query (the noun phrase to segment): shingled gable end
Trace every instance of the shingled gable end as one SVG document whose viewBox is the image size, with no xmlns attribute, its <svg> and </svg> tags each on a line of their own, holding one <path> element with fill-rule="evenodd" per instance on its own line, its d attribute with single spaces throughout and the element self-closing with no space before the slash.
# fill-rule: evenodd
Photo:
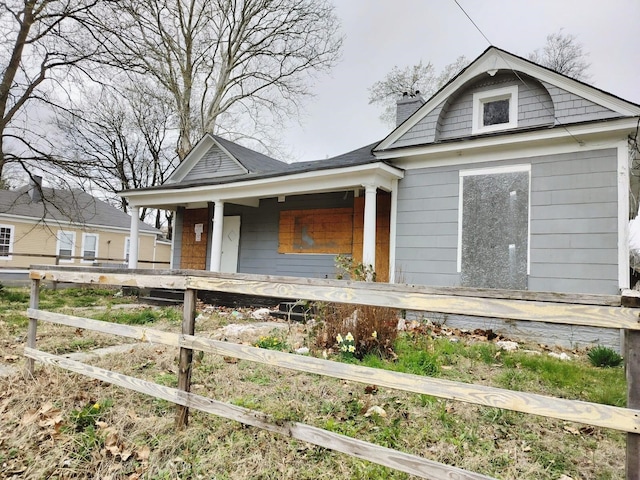
<svg viewBox="0 0 640 480">
<path fill-rule="evenodd" d="M 400 271 L 403 281 L 414 284 L 613 294 L 629 286 L 628 221 L 638 208 L 630 204 L 629 191 L 638 191 L 628 172 L 632 154 L 627 139 L 636 134 L 640 107 L 589 85 L 564 76 L 492 46 L 426 102 L 417 96 L 400 99 L 398 126 L 381 141 L 330 159 L 287 164 L 213 135 L 206 135 L 164 185 L 122 193 L 136 209 L 145 206 L 176 210 L 173 267 L 235 272 L 335 278 L 335 255 L 351 255 L 377 268 L 378 277 L 393 282 Z"/>
</svg>

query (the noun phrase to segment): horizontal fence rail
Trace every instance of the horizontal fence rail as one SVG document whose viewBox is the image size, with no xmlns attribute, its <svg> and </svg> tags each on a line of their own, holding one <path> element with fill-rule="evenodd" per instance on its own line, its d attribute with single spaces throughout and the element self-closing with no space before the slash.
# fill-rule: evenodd
<svg viewBox="0 0 640 480">
<path fill-rule="evenodd" d="M 355 365 L 226 342 L 190 335 L 173 333 L 142 327 L 124 325 L 37 310 L 29 309 L 28 314 L 30 318 L 53 323 L 136 339 L 142 342 L 192 349 L 267 365 L 326 376 L 410 392 L 486 406 L 505 409 L 635 433 L 640 433 L 640 410 L 635 410 L 593 403 L 555 398 L 541 395 L 446 380 Z"/>
<path fill-rule="evenodd" d="M 194 350 L 242 359 L 262 364 L 426 395 L 613 429 L 627 433 L 626 480 L 640 478 L 640 336 L 639 309 L 621 305 L 636 305 L 638 300 L 609 295 L 581 295 L 475 289 L 444 288 L 237 274 L 218 274 L 189 270 L 131 270 L 37 266 L 30 271 L 32 282 L 29 331 L 25 353 L 31 373 L 35 360 L 173 402 L 178 406 L 178 425 L 186 426 L 189 407 L 328 448 L 424 478 L 441 479 L 490 479 L 485 476 L 296 422 L 274 422 L 265 414 L 190 393 L 191 358 Z M 195 298 L 197 289 L 273 297 L 380 306 L 410 310 L 621 329 L 625 329 L 625 355 L 628 392 L 627 408 L 566 399 L 377 369 L 208 339 L 194 334 Z M 42 279 L 73 283 L 179 289 L 186 291 L 182 333 L 172 333 L 138 326 L 122 325 L 45 311 L 38 309 L 38 286 Z M 180 348 L 180 361 L 178 389 L 170 388 L 77 362 L 36 350 L 35 343 L 37 320 L 136 339 L 141 342 L 157 343 Z"/>
</svg>

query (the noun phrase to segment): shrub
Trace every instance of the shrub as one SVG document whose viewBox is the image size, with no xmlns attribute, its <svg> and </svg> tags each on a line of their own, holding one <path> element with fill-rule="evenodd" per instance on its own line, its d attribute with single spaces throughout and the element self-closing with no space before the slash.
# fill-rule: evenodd
<svg viewBox="0 0 640 480">
<path fill-rule="evenodd" d="M 588 353 L 588 357 L 592 365 L 605 368 L 608 367 L 617 367 L 621 365 L 623 361 L 623 357 L 615 351 L 610 348 L 599 345 L 590 350 Z"/>
<path fill-rule="evenodd" d="M 316 345 L 322 349 L 330 349 L 335 347 L 339 350 L 346 346 L 348 353 L 359 359 L 370 353 L 376 353 L 381 356 L 386 357 L 392 354 L 392 347 L 397 335 L 397 311 L 391 308 L 360 305 L 327 303 L 317 305 L 318 318 L 323 322 L 316 340 Z M 350 332 L 354 340 L 345 341 Z"/>
<path fill-rule="evenodd" d="M 392 346 L 397 336 L 397 310 L 392 308 L 361 305 L 330 303 L 316 303 L 315 308 L 318 318 L 322 323 L 316 338 L 316 346 L 322 349 L 330 349 L 335 348 L 348 357 L 352 356 L 361 359 L 366 355 L 374 353 L 384 357 L 393 356 Z M 375 280 L 375 274 L 371 267 L 355 262 L 353 258 L 340 255 L 336 257 L 336 265 L 339 279 L 346 277 L 356 281 L 364 281 L 368 278 Z"/>
</svg>

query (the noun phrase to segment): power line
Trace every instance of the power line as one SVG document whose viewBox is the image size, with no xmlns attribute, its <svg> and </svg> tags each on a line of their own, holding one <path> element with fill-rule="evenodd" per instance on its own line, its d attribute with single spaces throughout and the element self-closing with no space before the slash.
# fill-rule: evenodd
<svg viewBox="0 0 640 480">
<path fill-rule="evenodd" d="M 458 0 L 453 0 L 456 4 L 465 15 L 478 31 L 484 38 L 487 42 L 490 45 L 494 45 L 493 44 L 470 16 L 459 3 Z"/>
</svg>

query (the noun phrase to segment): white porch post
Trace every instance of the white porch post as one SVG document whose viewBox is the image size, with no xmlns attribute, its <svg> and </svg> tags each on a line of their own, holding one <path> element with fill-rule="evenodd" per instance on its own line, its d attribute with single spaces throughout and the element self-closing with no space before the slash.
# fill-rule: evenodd
<svg viewBox="0 0 640 480">
<path fill-rule="evenodd" d="M 138 256 L 139 234 L 139 223 L 140 207 L 131 205 L 130 207 L 131 209 L 131 221 L 129 243 L 129 254 L 128 269 L 136 269 L 138 266 Z"/>
<path fill-rule="evenodd" d="M 224 214 L 224 202 L 219 200 L 214 200 L 214 212 L 212 236 L 211 259 L 211 266 L 210 270 L 214 272 L 220 272 L 221 266 L 222 243 Z"/>
<path fill-rule="evenodd" d="M 365 267 L 371 265 L 375 271 L 376 236 L 376 200 L 377 190 L 375 185 L 364 185 L 365 189 L 364 223 L 363 242 L 363 253 L 362 257 Z"/>
</svg>

